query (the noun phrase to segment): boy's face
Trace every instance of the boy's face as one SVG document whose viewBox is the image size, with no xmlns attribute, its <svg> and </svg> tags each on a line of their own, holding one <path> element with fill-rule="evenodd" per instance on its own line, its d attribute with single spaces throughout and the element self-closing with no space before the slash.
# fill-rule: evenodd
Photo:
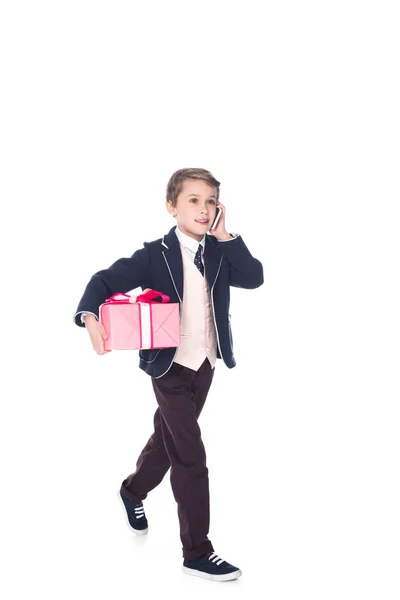
<svg viewBox="0 0 400 600">
<path fill-rule="evenodd" d="M 188 179 L 184 181 L 182 190 L 177 199 L 177 205 L 172 208 L 170 202 L 166 201 L 167 210 L 171 214 L 176 216 L 177 225 L 182 232 L 200 242 L 204 235 L 210 228 L 215 218 L 217 202 L 216 193 L 216 189 L 208 184 L 204 180 Z M 208 221 L 204 224 L 197 222 L 197 220 L 204 220 Z"/>
</svg>

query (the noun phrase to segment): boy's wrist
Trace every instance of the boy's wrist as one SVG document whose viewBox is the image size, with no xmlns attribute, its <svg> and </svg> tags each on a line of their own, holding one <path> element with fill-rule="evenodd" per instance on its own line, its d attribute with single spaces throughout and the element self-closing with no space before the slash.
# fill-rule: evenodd
<svg viewBox="0 0 400 600">
<path fill-rule="evenodd" d="M 82 320 L 83 323 L 88 323 L 94 320 L 97 320 L 95 316 L 96 315 L 90 314 L 92 313 L 88 313 L 84 315 L 83 315 L 81 320 Z"/>
</svg>

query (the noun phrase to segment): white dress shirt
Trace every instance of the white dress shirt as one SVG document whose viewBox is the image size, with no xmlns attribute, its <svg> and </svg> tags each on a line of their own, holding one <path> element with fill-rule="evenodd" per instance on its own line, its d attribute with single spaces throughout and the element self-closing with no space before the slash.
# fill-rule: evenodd
<svg viewBox="0 0 400 600">
<path fill-rule="evenodd" d="M 201 253 L 201 259 L 204 267 L 204 260 L 203 256 L 205 247 L 205 233 L 202 240 L 198 241 L 184 233 L 180 230 L 178 226 L 176 226 L 175 232 L 177 236 L 179 241 L 183 246 L 185 250 L 193 262 L 200 243 L 202 248 Z"/>
<path fill-rule="evenodd" d="M 203 257 L 205 246 L 205 241 L 206 233 L 203 237 L 199 242 L 181 231 L 177 225 L 175 231 L 179 241 L 184 246 L 185 250 L 193 262 L 200 243 L 202 247 L 201 255 L 201 259 L 204 267 L 204 257 Z M 98 321 L 97 315 L 93 313 L 87 312 L 82 312 L 81 317 L 81 322 L 84 323 L 85 316 L 88 314 L 93 314 Z M 240 234 L 236 233 L 231 233 L 233 237 L 227 240 L 217 240 L 220 242 L 228 242 L 236 238 Z"/>
</svg>

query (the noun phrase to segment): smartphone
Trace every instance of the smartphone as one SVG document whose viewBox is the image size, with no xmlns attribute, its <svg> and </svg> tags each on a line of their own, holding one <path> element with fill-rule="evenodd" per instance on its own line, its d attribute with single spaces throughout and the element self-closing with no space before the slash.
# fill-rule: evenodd
<svg viewBox="0 0 400 600">
<path fill-rule="evenodd" d="M 211 227 L 211 229 L 214 229 L 217 225 L 222 212 L 222 209 L 220 208 L 216 209 L 218 210 L 216 217 Z"/>
</svg>

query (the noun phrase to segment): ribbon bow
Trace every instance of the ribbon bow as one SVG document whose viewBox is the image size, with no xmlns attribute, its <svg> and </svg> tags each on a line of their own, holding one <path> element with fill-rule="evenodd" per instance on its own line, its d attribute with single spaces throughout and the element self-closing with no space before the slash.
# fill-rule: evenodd
<svg viewBox="0 0 400 600">
<path fill-rule="evenodd" d="M 138 302 L 142 302 L 151 304 L 155 303 L 159 303 L 154 300 L 154 298 L 161 297 L 161 303 L 165 303 L 169 302 L 170 298 L 169 296 L 160 292 L 151 289 L 145 293 L 143 293 L 135 297 L 124 293 L 115 293 L 106 300 L 105 303 L 114 304 L 119 303 L 126 304 Z"/>
</svg>

